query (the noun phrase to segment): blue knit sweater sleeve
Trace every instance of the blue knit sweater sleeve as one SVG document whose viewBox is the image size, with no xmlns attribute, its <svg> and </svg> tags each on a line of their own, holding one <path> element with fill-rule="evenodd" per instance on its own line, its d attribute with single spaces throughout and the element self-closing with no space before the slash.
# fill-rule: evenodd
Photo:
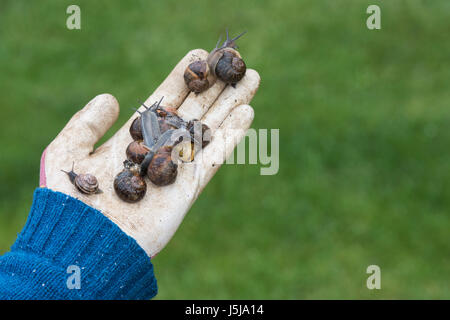
<svg viewBox="0 0 450 320">
<path fill-rule="evenodd" d="M 134 239 L 127 235 L 116 225 L 97 210 L 70 196 L 39 187 L 35 192 L 30 214 L 24 228 L 9 252 L 0 257 L 0 299 L 151 299 L 157 292 L 157 285 L 150 259 Z"/>
</svg>

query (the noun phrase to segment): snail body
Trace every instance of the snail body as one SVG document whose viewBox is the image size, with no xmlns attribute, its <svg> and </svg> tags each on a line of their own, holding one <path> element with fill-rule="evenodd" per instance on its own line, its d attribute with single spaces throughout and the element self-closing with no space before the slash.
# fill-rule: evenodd
<svg viewBox="0 0 450 320">
<path fill-rule="evenodd" d="M 67 174 L 69 178 L 71 183 L 81 192 L 85 194 L 98 194 L 103 192 L 99 189 L 99 184 L 97 179 L 94 175 L 90 174 L 76 174 L 74 171 L 74 165 L 73 163 L 71 171 L 67 172 L 68 171 L 60 170 Z"/>
<path fill-rule="evenodd" d="M 138 165 L 126 160 L 124 163 L 124 169 L 118 174 L 114 180 L 114 188 L 116 193 L 120 199 L 126 202 L 134 203 L 140 200 L 146 195 L 147 185 L 144 179 L 140 174 L 140 169 Z"/>
<path fill-rule="evenodd" d="M 134 141 L 142 140 L 146 140 L 145 136 L 147 136 L 147 143 L 153 145 L 161 134 L 170 129 L 174 129 L 184 127 L 186 123 L 176 114 L 176 109 L 160 107 L 160 101 L 149 107 L 142 103 L 142 104 L 147 110 L 143 112 L 136 111 L 141 115 L 134 119 L 129 130 L 130 134 Z M 153 141 L 148 141 L 150 139 Z"/>
<path fill-rule="evenodd" d="M 167 132 L 166 131 L 171 129 L 175 129 L 177 127 L 175 127 L 169 123 L 163 118 L 159 118 L 158 121 L 160 128 L 161 133 Z"/>
</svg>

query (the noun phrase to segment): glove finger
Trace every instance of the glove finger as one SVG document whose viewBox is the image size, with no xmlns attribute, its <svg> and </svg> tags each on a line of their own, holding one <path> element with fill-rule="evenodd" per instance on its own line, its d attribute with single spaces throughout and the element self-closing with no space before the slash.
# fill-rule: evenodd
<svg viewBox="0 0 450 320">
<path fill-rule="evenodd" d="M 186 163 L 181 164 L 178 168 L 178 175 L 175 183 L 163 188 L 153 188 L 145 200 L 155 210 L 152 215 L 145 215 L 139 223 L 153 227 L 147 232 L 133 236 L 145 248 L 147 248 L 147 253 L 152 257 L 158 253 L 167 243 L 170 240 L 184 218 L 186 214 L 203 189 L 224 161 L 231 153 L 236 145 L 243 137 L 250 126 L 254 116 L 253 109 L 247 105 L 242 105 L 235 108 L 224 122 L 221 127 L 216 130 L 217 135 L 205 149 L 196 154 L 194 162 Z M 224 143 L 225 138 L 229 143 Z M 151 231 L 158 230 L 157 233 Z"/>
<path fill-rule="evenodd" d="M 199 94 L 196 94 L 193 92 L 190 93 L 178 110 L 178 114 L 186 121 L 196 119 L 201 119 L 208 110 L 224 89 L 226 85 L 223 81 L 217 80 L 214 85 L 207 90 Z"/>
<path fill-rule="evenodd" d="M 101 94 L 92 99 L 84 108 L 76 113 L 67 124 L 51 144 L 49 152 L 55 148 L 61 152 L 77 155 L 78 158 L 83 157 L 93 152 L 95 143 L 101 138 L 117 119 L 119 114 L 119 105 L 115 97 L 109 94 Z"/>
<path fill-rule="evenodd" d="M 203 189 L 220 167 L 231 154 L 237 145 L 245 135 L 254 118 L 254 111 L 252 107 L 248 105 L 240 105 L 232 110 L 232 111 L 215 132 L 211 142 L 207 147 L 199 153 L 200 167 L 201 165 L 200 175 L 199 192 Z"/>
<path fill-rule="evenodd" d="M 180 106 L 190 92 L 184 81 L 184 73 L 188 65 L 193 62 L 200 59 L 206 59 L 208 52 L 202 49 L 193 49 L 184 56 L 158 88 L 146 99 L 145 104 L 150 105 L 163 98 L 162 106 L 178 109 Z M 141 106 L 140 110 L 143 111 L 146 109 Z"/>
<path fill-rule="evenodd" d="M 234 88 L 231 86 L 227 86 L 220 95 L 205 115 L 201 121 L 210 127 L 213 131 L 221 125 L 224 120 L 237 105 L 248 104 L 256 93 L 260 83 L 260 75 L 254 70 L 248 68 L 245 77 Z"/>
</svg>

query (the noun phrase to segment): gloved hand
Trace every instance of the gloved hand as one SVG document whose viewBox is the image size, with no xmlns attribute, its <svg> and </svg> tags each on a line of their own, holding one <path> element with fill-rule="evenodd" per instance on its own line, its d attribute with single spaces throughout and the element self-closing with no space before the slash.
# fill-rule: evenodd
<svg viewBox="0 0 450 320">
<path fill-rule="evenodd" d="M 119 112 L 119 104 L 113 96 L 108 94 L 99 95 L 92 100 L 81 110 L 75 114 L 64 128 L 45 150 L 41 159 L 40 186 L 72 196 L 97 209 L 114 222 L 127 234 L 135 239 L 151 258 L 162 249 L 174 234 L 188 211 L 203 189 L 245 134 L 252 122 L 255 113 L 248 104 L 257 91 L 260 81 L 257 71 L 248 69 L 244 78 L 233 88 L 218 80 L 211 88 L 200 94 L 189 93 L 183 78 L 184 71 L 191 62 L 200 59 L 206 59 L 208 52 L 198 49 L 190 52 L 181 60 L 165 80 L 145 102 L 148 106 L 164 97 L 162 105 L 176 109 L 184 120 L 199 119 L 211 128 L 211 143 L 198 153 L 192 163 L 183 163 L 178 166 L 178 173 L 175 183 L 162 187 L 154 186 L 147 178 L 147 193 L 141 201 L 132 204 L 124 202 L 118 198 L 113 187 L 114 178 L 123 168 L 123 162 L 126 158 L 125 150 L 132 140 L 129 131 L 131 123 L 138 116 L 137 112 L 103 145 L 94 150 L 94 145 L 105 133 L 117 119 Z M 76 173 L 90 173 L 97 177 L 102 193 L 89 195 L 80 193 L 61 170 L 70 171 L 74 161 Z M 146 110 L 141 106 L 140 111 Z"/>
</svg>

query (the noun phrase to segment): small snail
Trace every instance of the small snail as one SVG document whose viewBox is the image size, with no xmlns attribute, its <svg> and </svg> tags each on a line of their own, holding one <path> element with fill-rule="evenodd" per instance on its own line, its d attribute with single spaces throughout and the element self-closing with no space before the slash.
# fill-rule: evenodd
<svg viewBox="0 0 450 320">
<path fill-rule="evenodd" d="M 175 181 L 177 174 L 177 169 L 178 165 L 172 161 L 171 155 L 172 151 L 172 146 L 162 146 L 156 153 L 153 157 L 147 169 L 147 176 L 155 185 L 160 186 L 165 186 L 171 184 Z"/>
<path fill-rule="evenodd" d="M 132 203 L 136 202 L 140 200 L 146 195 L 147 185 L 144 179 L 140 174 L 140 169 L 139 165 L 135 164 L 128 160 L 124 160 L 124 170 L 119 173 L 114 180 L 114 188 L 119 198 L 126 202 Z"/>
<path fill-rule="evenodd" d="M 71 171 L 69 172 L 62 170 L 60 170 L 68 175 L 71 182 L 79 191 L 85 194 L 98 194 L 103 192 L 99 189 L 99 186 L 98 181 L 96 177 L 90 174 L 76 174 L 74 171 L 74 163 L 73 163 Z"/>
<path fill-rule="evenodd" d="M 244 32 L 232 39 L 229 38 L 228 29 L 227 32 L 227 38 L 220 48 L 218 46 L 220 39 L 215 49 L 207 56 L 207 61 L 211 73 L 226 83 L 230 84 L 235 88 L 236 83 L 242 79 L 246 71 L 246 65 L 238 51 L 234 49 L 238 48 L 234 42 L 246 32 Z"/>
<path fill-rule="evenodd" d="M 185 71 L 184 76 L 184 80 L 189 89 L 190 90 L 198 94 L 208 89 L 213 83 L 213 79 L 210 75 L 209 67 L 206 61 L 202 60 L 198 60 L 189 64 Z"/>
<path fill-rule="evenodd" d="M 146 155 L 149 151 L 149 148 L 147 148 L 142 140 L 135 140 L 129 144 L 126 150 L 127 159 L 133 162 L 133 163 L 140 164 L 144 159 Z"/>
</svg>

